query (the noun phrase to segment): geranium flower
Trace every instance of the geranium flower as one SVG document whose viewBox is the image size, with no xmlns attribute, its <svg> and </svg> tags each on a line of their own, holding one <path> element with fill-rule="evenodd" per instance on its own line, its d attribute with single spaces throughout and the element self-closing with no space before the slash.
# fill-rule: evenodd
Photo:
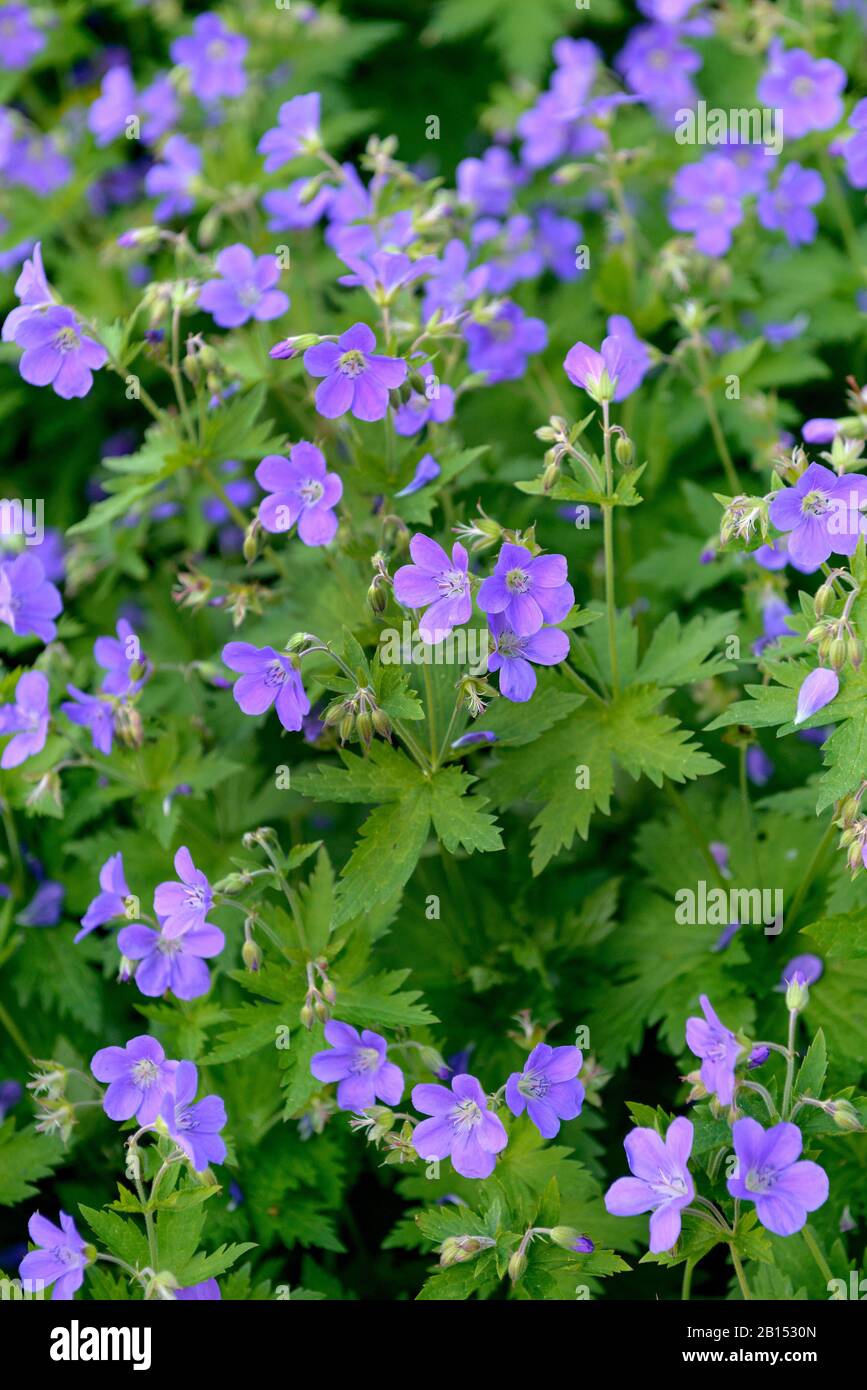
<svg viewBox="0 0 867 1390">
<path fill-rule="evenodd" d="M 193 930 L 199 930 L 210 925 L 205 919 L 213 903 L 213 891 L 205 874 L 196 868 L 187 847 L 180 847 L 174 857 L 174 867 L 181 881 L 166 881 L 159 884 L 154 892 L 154 910 L 160 920 L 164 936 L 168 939 L 179 937 Z"/>
<path fill-rule="evenodd" d="M 124 1047 L 112 1046 L 97 1050 L 91 1061 L 91 1071 L 98 1081 L 109 1083 L 103 1101 L 103 1109 L 110 1119 L 120 1122 L 135 1117 L 140 1125 L 151 1125 L 159 1114 L 165 1094 L 173 1089 L 176 1064 L 166 1060 L 164 1050 L 157 1040 L 147 1035 L 138 1035 L 130 1040 Z"/>
<path fill-rule="evenodd" d="M 117 852 L 106 860 L 99 872 L 100 893 L 91 901 L 81 921 L 81 928 L 74 938 L 76 944 L 97 927 L 103 925 L 112 919 L 125 916 L 126 900 L 131 895 L 125 877 L 122 852 Z"/>
<path fill-rule="evenodd" d="M 244 713 L 252 716 L 262 714 L 274 704 L 281 723 L 289 732 L 301 730 L 304 717 L 310 712 L 310 702 L 303 688 L 300 673 L 290 658 L 270 647 L 257 648 L 248 643 L 230 642 L 222 649 L 222 660 L 231 669 L 242 676 L 234 685 L 233 696 Z"/>
<path fill-rule="evenodd" d="M 788 1236 L 802 1230 L 808 1214 L 822 1206 L 829 1196 L 829 1182 L 825 1170 L 815 1162 L 799 1159 L 803 1146 L 802 1133 L 796 1124 L 782 1122 L 765 1131 L 755 1119 L 744 1117 L 735 1122 L 731 1131 L 738 1166 L 736 1175 L 727 1180 L 728 1191 L 735 1198 L 755 1202 L 757 1218 L 766 1229 L 780 1236 Z"/>
<path fill-rule="evenodd" d="M 867 521 L 860 510 L 867 502 L 867 476 L 851 473 L 838 476 L 824 466 L 814 463 L 809 466 L 793 486 L 779 489 L 773 496 L 769 508 L 770 521 L 781 531 L 788 532 L 788 552 L 793 561 L 813 571 L 826 561 L 832 552 L 849 556 L 854 553 L 860 534 L 867 533 Z"/>
<path fill-rule="evenodd" d="M 730 1105 L 733 1098 L 735 1085 L 735 1067 L 742 1048 L 736 1037 L 719 1019 L 706 995 L 702 994 L 699 1001 L 705 1018 L 690 1017 L 686 1024 L 686 1041 L 689 1048 L 702 1062 L 700 1073 L 702 1082 L 708 1092 L 715 1094 L 722 1105 Z"/>
<path fill-rule="evenodd" d="M 239 97 L 246 90 L 246 78 L 243 63 L 249 45 L 246 38 L 227 29 L 219 16 L 213 13 L 205 13 L 194 19 L 193 34 L 176 39 L 170 46 L 172 61 L 189 69 L 192 92 L 203 102 L 212 103 L 221 97 Z"/>
<path fill-rule="evenodd" d="M 399 604 L 414 609 L 427 609 L 419 622 L 418 630 L 423 641 L 435 645 L 443 641 L 455 626 L 467 622 L 471 616 L 472 604 L 468 573 L 468 554 L 460 542 L 453 543 L 451 559 L 439 543 L 418 532 L 410 541 L 410 553 L 414 564 L 401 566 L 394 574 L 394 593 Z"/>
<path fill-rule="evenodd" d="M 484 612 L 501 614 L 506 626 L 519 636 L 525 637 L 537 633 L 544 623 L 556 624 L 564 619 L 574 604 L 574 592 L 567 580 L 567 568 L 565 556 L 555 554 L 534 556 L 526 547 L 506 542 L 501 549 L 493 575 L 483 581 L 478 591 L 478 605 Z"/>
<path fill-rule="evenodd" d="M 569 651 L 568 633 L 556 628 L 543 628 L 531 636 L 520 636 L 511 629 L 502 614 L 490 613 L 488 620 L 490 632 L 493 639 L 493 651 L 488 658 L 488 671 L 500 671 L 499 692 L 509 701 L 522 703 L 530 699 L 536 687 L 536 676 L 531 664 L 556 665 L 565 660 Z"/>
<path fill-rule="evenodd" d="M 496 1154 L 506 1147 L 508 1139 L 504 1126 L 495 1113 L 488 1108 L 485 1094 L 478 1080 L 469 1074 L 461 1073 L 452 1078 L 451 1088 L 432 1083 L 423 1083 L 414 1087 L 411 1100 L 416 1109 L 432 1117 L 417 1124 L 413 1134 L 413 1145 L 421 1158 L 440 1161 L 450 1155 L 455 1171 L 467 1178 L 486 1178 L 494 1171 Z"/>
<path fill-rule="evenodd" d="M 371 422 L 384 418 L 389 405 L 389 392 L 402 385 L 408 373 L 405 360 L 374 354 L 376 343 L 375 335 L 367 324 L 357 323 L 338 338 L 337 343 L 323 342 L 308 348 L 304 355 L 304 366 L 312 376 L 325 378 L 317 388 L 315 395 L 316 410 L 328 419 L 338 418 L 349 411 L 359 420 Z"/>
<path fill-rule="evenodd" d="M 830 58 L 815 59 L 804 49 L 785 49 L 779 39 L 772 39 L 768 52 L 768 66 L 757 87 L 757 95 L 760 103 L 781 112 L 783 127 L 787 138 L 795 139 L 815 130 L 827 130 L 836 125 L 843 114 L 842 92 L 846 85 L 846 71 Z"/>
<path fill-rule="evenodd" d="M 0 562 L 0 620 L 11 628 L 12 632 L 19 636 L 32 634 L 45 643 L 53 641 L 56 636 L 56 626 L 53 620 L 62 610 L 62 600 L 57 588 L 45 579 L 43 566 L 37 558 L 25 551 L 13 559 Z"/>
<path fill-rule="evenodd" d="M 160 1114 L 170 1136 L 189 1158 L 195 1171 L 200 1172 L 212 1164 L 225 1162 L 227 1150 L 220 1133 L 227 1121 L 224 1101 L 217 1095 L 209 1095 L 193 1104 L 198 1087 L 197 1067 L 191 1061 L 181 1061 L 177 1066 L 174 1077 L 174 1091 L 164 1097 Z"/>
<path fill-rule="evenodd" d="M 19 1277 L 31 1291 L 39 1291 L 53 1284 L 52 1301 L 69 1301 L 84 1281 L 84 1270 L 89 1262 L 85 1253 L 86 1244 L 79 1234 L 71 1217 L 61 1210 L 59 1228 L 36 1212 L 32 1215 L 28 1223 L 28 1231 L 31 1241 L 40 1248 L 27 1253 L 19 1265 Z"/>
<path fill-rule="evenodd" d="M 269 321 L 281 316 L 288 310 L 290 303 L 287 294 L 273 288 L 280 276 L 280 267 L 275 255 L 264 255 L 256 258 L 247 246 L 237 243 L 222 250 L 216 257 L 216 267 L 220 278 L 207 281 L 199 292 L 199 306 L 209 312 L 220 327 L 233 328 L 241 326 L 251 318 L 261 321 Z"/>
<path fill-rule="evenodd" d="M 271 533 L 282 533 L 297 523 L 299 539 L 307 546 L 327 545 L 337 533 L 338 519 L 334 510 L 343 493 L 343 485 L 338 473 L 328 473 L 323 453 L 311 443 L 303 440 L 292 446 L 288 459 L 280 455 L 268 455 L 260 463 L 254 475 L 261 488 L 270 494 L 259 506 L 258 517 L 265 530 Z"/>
<path fill-rule="evenodd" d="M 650 1251 L 659 1254 L 672 1248 L 680 1236 L 682 1211 L 692 1200 L 695 1191 L 692 1177 L 687 1166 L 693 1143 L 694 1131 L 692 1122 L 682 1117 L 671 1122 L 664 1142 L 654 1128 L 635 1127 L 623 1142 L 632 1177 L 617 1179 L 604 1195 L 605 1207 L 611 1215 L 632 1216 L 650 1211 Z"/>
<path fill-rule="evenodd" d="M 87 395 L 93 386 L 93 372 L 103 366 L 108 359 L 107 349 L 84 333 L 73 312 L 64 306 L 53 306 L 42 312 L 30 314 L 15 326 L 14 340 L 24 351 L 19 363 L 19 371 L 24 381 L 36 386 L 52 385 L 55 394 L 64 399 L 79 398 Z"/>
<path fill-rule="evenodd" d="M 221 953 L 225 945 L 225 937 L 220 929 L 211 925 L 189 931 L 181 937 L 167 938 L 164 933 L 140 924 L 134 924 L 122 929 L 118 935 L 118 947 L 124 957 L 139 963 L 134 976 L 140 992 L 147 997 L 157 997 L 169 991 L 181 1000 L 190 1000 L 206 994 L 210 987 L 210 973 L 204 961 Z"/>
<path fill-rule="evenodd" d="M 314 152 L 321 144 L 319 132 L 320 120 L 320 93 L 314 92 L 297 96 L 282 104 L 278 113 L 278 126 L 270 129 L 263 135 L 258 145 L 258 151 L 266 156 L 264 164 L 265 172 L 273 172 L 299 155 Z"/>
<path fill-rule="evenodd" d="M 338 1082 L 337 1100 L 340 1110 L 364 1111 L 378 1099 L 390 1107 L 398 1104 L 403 1096 L 404 1080 L 402 1071 L 387 1059 L 387 1044 L 382 1036 L 368 1029 L 359 1032 L 351 1025 L 331 1019 L 325 1025 L 324 1032 L 329 1048 L 313 1055 L 310 1065 L 313 1076 L 325 1083 Z"/>
<path fill-rule="evenodd" d="M 94 748 L 105 756 L 109 756 L 112 750 L 115 727 L 115 716 L 113 707 L 110 699 L 88 694 L 69 684 L 66 691 L 73 697 L 72 702 L 64 702 L 61 706 L 62 711 L 72 723 L 89 729 Z"/>
<path fill-rule="evenodd" d="M 10 769 L 18 766 L 27 759 L 37 754 L 44 748 L 47 737 L 49 722 L 49 683 L 44 674 L 38 671 L 27 671 L 20 677 L 16 686 L 14 703 L 0 707 L 0 735 L 14 734 L 3 751 L 0 767 Z"/>
<path fill-rule="evenodd" d="M 580 1114 L 585 1094 L 583 1085 L 577 1078 L 584 1062 L 581 1050 L 573 1046 L 552 1047 L 539 1042 L 529 1055 L 521 1073 L 512 1073 L 506 1085 L 505 1100 L 513 1115 L 520 1115 L 526 1110 L 531 1120 L 544 1138 L 553 1138 L 558 1134 L 562 1120 L 572 1120 Z"/>
</svg>

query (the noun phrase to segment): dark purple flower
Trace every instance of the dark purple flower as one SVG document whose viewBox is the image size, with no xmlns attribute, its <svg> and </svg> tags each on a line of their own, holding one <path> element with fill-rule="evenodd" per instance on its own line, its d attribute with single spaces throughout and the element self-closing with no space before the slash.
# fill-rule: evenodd
<svg viewBox="0 0 867 1390">
<path fill-rule="evenodd" d="M 145 190 L 148 196 L 160 198 L 154 209 L 154 218 L 158 221 L 166 221 L 176 216 L 182 216 L 192 211 L 194 204 L 193 190 L 202 168 L 202 156 L 200 150 L 182 135 L 173 135 L 167 141 L 161 152 L 159 161 L 148 170 L 145 176 Z"/>
<path fill-rule="evenodd" d="M 77 1231 L 73 1219 L 61 1210 L 59 1228 L 36 1212 L 32 1215 L 28 1223 L 28 1232 L 31 1240 L 39 1249 L 26 1253 L 19 1267 L 19 1276 L 31 1292 L 39 1292 L 53 1284 L 52 1301 L 70 1301 L 83 1282 L 85 1269 L 89 1261 L 85 1253 L 86 1244 Z"/>
<path fill-rule="evenodd" d="M 456 625 L 467 622 L 471 615 L 472 603 L 468 573 L 468 554 L 459 541 L 453 544 L 451 559 L 440 544 L 420 533 L 412 537 L 409 548 L 413 563 L 399 567 L 394 576 L 394 591 L 397 602 L 411 609 L 428 608 L 419 623 L 419 633 L 423 641 L 435 645 L 443 641 Z"/>
<path fill-rule="evenodd" d="M 460 240 L 452 239 L 444 247 L 440 261 L 434 264 L 429 273 L 424 292 L 423 312 L 425 319 L 429 319 L 436 310 L 440 311 L 444 319 L 453 319 L 470 303 L 479 297 L 487 287 L 489 274 L 486 265 L 469 270 L 469 250 Z"/>
<path fill-rule="evenodd" d="M 515 164 L 509 151 L 501 146 L 490 146 L 481 158 L 467 158 L 457 166 L 457 190 L 461 202 L 469 205 L 477 215 L 503 216 L 510 211 L 515 191 L 527 180 L 527 172 Z"/>
<path fill-rule="evenodd" d="M 694 1017 L 688 1019 L 686 1025 L 686 1042 L 691 1051 L 703 1061 L 700 1072 L 702 1082 L 707 1091 L 716 1095 L 722 1105 L 730 1105 L 734 1094 L 735 1078 L 734 1071 L 741 1048 L 735 1035 L 719 1020 L 706 995 L 701 995 L 699 1000 L 705 1019 Z"/>
<path fill-rule="evenodd" d="M 794 561 L 814 571 L 826 561 L 832 552 L 849 556 L 854 553 L 860 535 L 867 532 L 867 522 L 860 509 L 867 501 L 867 476 L 856 474 L 838 476 L 823 466 L 815 463 L 810 465 L 792 487 L 778 490 L 773 496 L 769 509 L 770 520 L 780 531 L 789 532 L 788 553 Z"/>
<path fill-rule="evenodd" d="M 339 337 L 336 343 L 323 342 L 308 348 L 304 355 L 304 366 L 312 376 L 325 378 L 316 389 L 315 402 L 317 411 L 327 419 L 337 418 L 349 411 L 359 420 L 371 422 L 383 419 L 388 408 L 390 391 L 402 385 L 408 373 L 405 360 L 375 354 L 376 338 L 369 325 L 357 323 Z"/>
<path fill-rule="evenodd" d="M 271 533 L 286 532 L 297 523 L 299 539 L 307 546 L 326 545 L 333 539 L 338 527 L 338 519 L 334 510 L 343 493 L 343 485 L 338 473 L 328 473 L 323 453 L 311 443 L 302 439 L 292 447 L 288 459 L 279 455 L 267 455 L 257 467 L 255 477 L 261 488 L 270 494 L 259 506 L 258 517 L 265 530 Z"/>
<path fill-rule="evenodd" d="M 574 605 L 574 592 L 567 580 L 567 565 L 564 555 L 549 554 L 533 556 L 530 551 L 519 545 L 505 543 L 501 549 L 493 575 L 481 582 L 477 600 L 479 607 L 484 613 L 501 615 L 504 625 L 519 637 L 533 636 L 545 623 L 556 624 L 563 620 Z"/>
<path fill-rule="evenodd" d="M 752 1070 L 761 1067 L 768 1059 L 770 1055 L 770 1048 L 764 1045 L 760 1045 L 753 1048 L 750 1053 L 746 1064 L 748 1069 Z"/>
<path fill-rule="evenodd" d="M 548 339 L 546 324 L 540 318 L 528 318 L 516 304 L 506 300 L 490 322 L 478 323 L 470 320 L 465 323 L 463 333 L 468 345 L 467 361 L 472 372 L 485 371 L 489 384 L 518 379 L 525 375 L 528 355 L 545 350 Z"/>
<path fill-rule="evenodd" d="M 108 359 L 108 353 L 103 346 L 83 333 L 74 313 L 66 307 L 56 306 L 29 315 L 16 325 L 14 337 L 16 344 L 24 349 L 19 365 L 20 374 L 25 381 L 36 386 L 52 385 L 54 392 L 63 399 L 87 396 L 93 384 L 92 372 L 103 366 Z"/>
<path fill-rule="evenodd" d="M 804 49 L 785 49 L 779 39 L 773 39 L 768 50 L 769 65 L 758 84 L 757 95 L 762 104 L 781 112 L 786 137 L 798 138 L 812 131 L 829 129 L 837 124 L 843 113 L 842 92 L 846 85 L 846 72 L 840 65 L 828 58 L 815 59 Z"/>
<path fill-rule="evenodd" d="M 43 567 L 38 559 L 26 551 L 11 560 L 0 562 L 0 622 L 6 623 L 17 636 L 34 635 L 45 643 L 53 641 L 56 635 L 56 626 L 53 620 L 62 611 L 62 600 L 56 587 L 45 579 Z"/>
<path fill-rule="evenodd" d="M 220 327 L 235 328 L 253 318 L 259 321 L 268 321 L 281 316 L 289 307 L 289 298 L 284 292 L 272 288 L 280 278 L 280 267 L 275 255 L 264 255 L 256 258 L 246 245 L 237 243 L 222 250 L 216 257 L 216 267 L 220 278 L 207 281 L 199 292 L 199 306 L 209 312 Z"/>
<path fill-rule="evenodd" d="M 799 1159 L 804 1144 L 798 1125 L 782 1122 L 765 1131 L 755 1119 L 744 1117 L 734 1123 L 732 1133 L 737 1163 L 737 1175 L 728 1179 L 728 1192 L 736 1198 L 754 1202 L 759 1222 L 768 1230 L 780 1236 L 793 1235 L 804 1227 L 808 1213 L 822 1206 L 830 1194 L 827 1174 L 817 1163 Z"/>
<path fill-rule="evenodd" d="M 569 650 L 569 638 L 567 633 L 557 628 L 544 628 L 529 637 L 518 636 L 508 627 L 502 614 L 491 613 L 488 620 L 494 649 L 488 660 L 488 671 L 500 671 L 499 692 L 510 701 L 523 703 L 530 699 L 536 687 L 536 676 L 531 664 L 555 665 L 565 660 Z"/>
<path fill-rule="evenodd" d="M 607 1211 L 613 1215 L 630 1217 L 651 1210 L 650 1231 L 650 1251 L 656 1254 L 672 1249 L 680 1236 L 682 1211 L 694 1197 L 694 1184 L 687 1165 L 693 1145 L 694 1129 L 690 1120 L 680 1117 L 670 1124 L 664 1142 L 655 1129 L 637 1127 L 623 1140 L 632 1177 L 617 1179 L 606 1193 L 604 1200 Z"/>
<path fill-rule="evenodd" d="M 313 92 L 295 97 L 281 105 L 278 115 L 278 126 L 267 131 L 258 143 L 258 151 L 266 156 L 264 166 L 265 172 L 272 172 L 302 154 L 314 153 L 321 145 L 319 129 L 320 123 L 320 93 Z"/>
<path fill-rule="evenodd" d="M 825 193 L 824 181 L 817 172 L 794 162 L 787 165 L 775 187 L 761 192 L 757 204 L 758 219 L 766 229 L 782 231 L 791 245 L 809 244 L 816 238 L 817 220 L 811 208 L 822 201 Z"/>
<path fill-rule="evenodd" d="M 0 1123 L 4 1120 L 9 1111 L 17 1105 L 23 1095 L 23 1088 L 16 1080 L 0 1081 Z"/>
<path fill-rule="evenodd" d="M 125 1121 L 135 1116 L 140 1125 L 150 1125 L 155 1121 L 160 1111 L 165 1094 L 173 1091 L 175 1064 L 166 1060 L 163 1048 L 155 1039 L 147 1035 L 138 1035 L 130 1040 L 125 1047 L 112 1046 L 97 1050 L 91 1061 L 91 1071 L 98 1081 L 109 1083 L 103 1101 L 103 1109 L 109 1118 L 116 1121 Z"/>
<path fill-rule="evenodd" d="M 763 631 L 762 636 L 753 643 L 752 649 L 757 656 L 781 636 L 796 635 L 795 629 L 790 627 L 787 620 L 792 616 L 792 610 L 779 595 L 772 595 L 762 604 Z"/>
<path fill-rule="evenodd" d="M 140 962 L 134 976 L 140 992 L 147 997 L 158 997 L 169 991 L 181 1000 L 190 1000 L 206 994 L 210 987 L 210 973 L 204 961 L 221 953 L 225 945 L 224 933 L 211 924 L 176 938 L 167 938 L 164 933 L 140 924 L 134 924 L 122 929 L 118 935 L 118 948 L 126 959 Z"/>
<path fill-rule="evenodd" d="M 489 744 L 496 742 L 498 738 L 497 734 L 491 731 L 483 730 L 472 730 L 462 735 L 451 743 L 451 749 L 458 749 L 473 746 L 484 743 Z"/>
<path fill-rule="evenodd" d="M 205 13 L 195 18 L 192 34 L 175 40 L 170 47 L 171 59 L 177 64 L 185 65 L 189 69 L 192 91 L 202 102 L 211 103 L 222 97 L 239 97 L 246 90 L 246 79 L 243 63 L 248 47 L 248 39 L 225 28 L 220 17 L 213 13 Z"/>
<path fill-rule="evenodd" d="M 131 895 L 125 877 L 122 852 L 117 852 L 105 862 L 100 870 L 99 879 L 100 892 L 91 902 L 81 920 L 81 928 L 73 940 L 77 943 L 97 927 L 103 925 L 112 919 L 124 916 L 126 909 L 126 900 Z"/>
<path fill-rule="evenodd" d="M 402 497 L 411 495 L 421 490 L 440 476 L 441 470 L 439 465 L 432 455 L 427 453 L 419 460 L 410 483 L 395 493 L 395 497 Z"/>
<path fill-rule="evenodd" d="M 521 1073 L 512 1073 L 507 1082 L 505 1092 L 506 1103 L 513 1115 L 521 1115 L 526 1109 L 530 1119 L 544 1138 L 553 1138 L 559 1133 L 561 1121 L 574 1119 L 580 1114 L 585 1094 L 583 1084 L 577 1079 L 583 1065 L 582 1052 L 575 1046 L 552 1047 L 545 1043 L 538 1043 L 529 1055 Z"/>
<path fill-rule="evenodd" d="M 57 925 L 62 915 L 65 892 L 64 885 L 51 880 L 45 880 L 39 884 L 33 897 L 15 919 L 17 924 L 29 927 L 52 927 Z"/>
<path fill-rule="evenodd" d="M 244 713 L 253 716 L 264 713 L 274 704 L 281 723 L 288 731 L 297 731 L 301 729 L 304 716 L 310 712 L 310 702 L 303 688 L 300 673 L 289 656 L 279 653 L 271 647 L 257 648 L 245 642 L 230 642 L 223 648 L 222 659 L 227 666 L 241 676 L 233 688 L 234 699 Z"/>
<path fill-rule="evenodd" d="M 700 161 L 682 167 L 675 176 L 668 219 L 676 230 L 693 233 L 697 249 L 707 257 L 723 256 L 730 249 L 733 229 L 743 220 L 739 169 L 723 154 L 711 154 Z"/>
<path fill-rule="evenodd" d="M 799 688 L 796 712 L 793 722 L 797 725 L 805 721 L 835 699 L 839 689 L 839 678 L 836 672 L 831 669 L 819 667 L 808 675 Z"/>
<path fill-rule="evenodd" d="M 174 866 L 180 881 L 166 881 L 159 884 L 154 892 L 154 910 L 160 920 L 163 935 L 168 939 L 179 937 L 193 930 L 197 931 L 211 925 L 205 920 L 213 902 L 213 893 L 206 875 L 195 867 L 188 849 L 182 846 L 174 856 Z"/>
<path fill-rule="evenodd" d="M 185 1301 L 206 1301 L 221 1300 L 222 1296 L 216 1278 L 212 1278 L 188 1287 L 175 1290 L 174 1296 L 176 1300 Z"/>
<path fill-rule="evenodd" d="M 161 1115 L 170 1136 L 189 1158 L 195 1171 L 200 1172 L 212 1164 L 225 1162 L 227 1150 L 220 1133 L 227 1121 L 224 1102 L 218 1095 L 208 1095 L 195 1104 L 194 1100 L 198 1087 L 197 1067 L 191 1061 L 181 1061 L 177 1066 L 174 1078 L 174 1094 L 168 1094 L 163 1099 Z"/>
<path fill-rule="evenodd" d="M 324 1083 L 338 1082 L 337 1100 L 340 1110 L 362 1111 L 373 1105 L 377 1099 L 390 1106 L 397 1105 L 403 1096 L 404 1078 L 401 1069 L 387 1059 L 387 1044 L 382 1036 L 368 1029 L 359 1032 L 349 1024 L 331 1019 L 323 1029 L 330 1048 L 312 1055 L 310 1066 L 312 1076 Z"/>
<path fill-rule="evenodd" d="M 766 785 L 773 775 L 775 766 L 772 760 L 759 745 L 755 744 L 749 747 L 746 754 L 746 769 L 749 780 L 755 785 L 760 787 Z"/>
<path fill-rule="evenodd" d="M 496 1154 L 506 1147 L 508 1139 L 504 1126 L 496 1114 L 488 1108 L 485 1094 L 477 1078 L 465 1073 L 454 1075 L 450 1089 L 434 1083 L 423 1083 L 414 1087 L 411 1100 L 416 1109 L 432 1117 L 419 1123 L 413 1132 L 413 1144 L 421 1159 L 440 1160 L 450 1156 L 456 1172 L 467 1178 L 486 1178 L 494 1171 Z"/>
<path fill-rule="evenodd" d="M 0 767 L 10 769 L 18 766 L 27 759 L 39 753 L 44 748 L 47 737 L 49 721 L 49 684 L 45 675 L 38 671 L 27 671 L 19 678 L 15 691 L 15 703 L 0 706 L 0 735 L 13 734 L 3 751 Z"/>
<path fill-rule="evenodd" d="M 41 51 L 45 44 L 45 37 L 32 21 L 29 10 L 26 5 L 13 3 L 0 7 L 0 67 L 10 70 L 20 69 L 28 67 L 33 57 Z"/>
</svg>

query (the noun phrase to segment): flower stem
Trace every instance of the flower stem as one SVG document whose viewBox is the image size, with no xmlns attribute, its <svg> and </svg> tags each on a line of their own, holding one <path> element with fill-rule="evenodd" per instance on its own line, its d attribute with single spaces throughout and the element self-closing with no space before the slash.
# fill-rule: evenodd
<svg viewBox="0 0 867 1390">
<path fill-rule="evenodd" d="M 803 1238 L 826 1282 L 830 1283 L 835 1278 L 809 1226 L 805 1225 L 801 1232 Z"/>
<path fill-rule="evenodd" d="M 738 1254 L 732 1242 L 730 1249 L 733 1265 L 743 1297 L 745 1301 L 752 1301 L 752 1295 L 745 1277 L 744 1271 Z"/>
<path fill-rule="evenodd" d="M 725 439 L 714 400 L 704 345 L 697 335 L 693 340 L 693 344 L 700 381 L 700 393 L 704 402 L 706 413 L 718 455 L 726 476 L 728 486 L 736 496 L 742 491 L 738 475 Z"/>
<path fill-rule="evenodd" d="M 606 501 L 603 507 L 603 529 L 605 568 L 605 587 L 609 653 L 613 698 L 618 698 L 620 685 L 617 646 L 615 593 L 615 570 L 613 524 L 613 473 L 609 411 L 609 401 L 602 402 Z"/>
<path fill-rule="evenodd" d="M 794 1045 L 795 1031 L 797 1023 L 798 1011 L 792 1008 L 789 1012 L 788 1039 L 788 1053 L 786 1061 L 786 1074 L 781 1111 L 783 1120 L 788 1120 L 791 1107 L 792 1092 L 794 1077 L 794 1064 L 795 1060 Z"/>
</svg>

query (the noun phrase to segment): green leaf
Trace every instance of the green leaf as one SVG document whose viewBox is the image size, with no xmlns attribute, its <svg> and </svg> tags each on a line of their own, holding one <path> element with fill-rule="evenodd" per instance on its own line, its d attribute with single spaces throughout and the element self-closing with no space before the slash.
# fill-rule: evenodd
<svg viewBox="0 0 867 1390">
<path fill-rule="evenodd" d="M 804 1058 L 795 1080 L 794 1095 L 807 1095 L 817 1099 L 821 1097 L 827 1069 L 827 1050 L 824 1033 L 819 1029 Z"/>
<path fill-rule="evenodd" d="M 33 1126 L 17 1132 L 15 1118 L 9 1118 L 0 1125 L 0 1205 L 13 1205 L 26 1200 L 37 1193 L 36 1183 L 50 1174 L 63 1160 L 64 1148 L 58 1137 L 39 1134 Z"/>
</svg>

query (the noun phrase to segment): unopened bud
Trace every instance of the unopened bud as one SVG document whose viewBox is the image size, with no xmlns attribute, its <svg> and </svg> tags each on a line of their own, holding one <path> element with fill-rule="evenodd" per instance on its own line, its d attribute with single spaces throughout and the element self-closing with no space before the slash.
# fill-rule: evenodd
<svg viewBox="0 0 867 1390">
<path fill-rule="evenodd" d="M 262 963 L 262 953 L 258 945 L 251 937 L 244 941 L 242 948 L 242 959 L 244 964 L 247 969 L 253 972 L 257 972 L 261 967 Z"/>
<path fill-rule="evenodd" d="M 799 971 L 795 971 L 790 981 L 787 981 L 787 987 L 785 999 L 786 1007 L 790 1012 L 802 1012 L 806 1007 L 809 1001 L 809 993 L 804 975 Z"/>
<path fill-rule="evenodd" d="M 627 436 L 623 434 L 618 434 L 615 444 L 614 449 L 616 460 L 621 466 L 626 467 L 632 464 L 635 456 L 635 449 L 632 440 Z"/>
<path fill-rule="evenodd" d="M 508 1273 L 510 1280 L 514 1283 L 518 1282 L 523 1276 L 526 1270 L 528 1261 L 526 1255 L 520 1251 L 516 1251 L 510 1258 L 508 1266 Z"/>
<path fill-rule="evenodd" d="M 300 1011 L 299 1017 L 302 1025 L 308 1031 L 312 1029 L 315 1019 L 314 1011 L 308 1002 L 305 1002 Z"/>
<path fill-rule="evenodd" d="M 857 1112 L 852 1104 L 846 1100 L 838 1100 L 830 1103 L 829 1109 L 835 1124 L 839 1129 L 852 1132 L 859 1131 L 863 1129 Z"/>
<path fill-rule="evenodd" d="M 856 670 L 860 669 L 863 659 L 863 645 L 857 637 L 850 636 L 847 643 L 847 658 L 851 666 Z"/>
<path fill-rule="evenodd" d="M 826 612 L 834 596 L 833 585 L 824 582 L 817 590 L 815 595 L 813 604 L 815 616 L 818 618 L 823 616 Z"/>
<path fill-rule="evenodd" d="M 543 474 L 542 484 L 543 492 L 548 493 L 555 487 L 561 476 L 561 470 L 559 462 L 552 461 L 546 468 Z"/>
<path fill-rule="evenodd" d="M 575 1244 L 581 1237 L 581 1233 L 572 1227 L 566 1226 L 555 1226 L 549 1232 L 550 1238 L 554 1243 L 564 1249 L 571 1250 L 575 1248 Z"/>
<path fill-rule="evenodd" d="M 836 638 L 831 642 L 828 657 L 828 663 L 834 671 L 839 672 L 846 663 L 847 657 L 848 645 L 846 640 L 842 638 Z"/>
</svg>

